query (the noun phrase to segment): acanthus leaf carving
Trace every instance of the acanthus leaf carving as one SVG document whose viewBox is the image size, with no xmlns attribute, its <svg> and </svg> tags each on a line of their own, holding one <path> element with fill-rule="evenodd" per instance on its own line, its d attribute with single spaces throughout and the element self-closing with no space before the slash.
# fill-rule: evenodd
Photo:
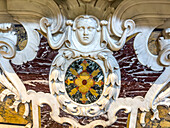
<svg viewBox="0 0 170 128">
<path fill-rule="evenodd" d="M 149 51 L 148 46 L 148 40 L 151 33 L 155 28 L 155 26 L 153 27 L 149 26 L 151 27 L 147 27 L 141 28 L 139 29 L 143 32 L 139 33 L 135 38 L 134 43 L 135 54 L 136 52 L 138 59 L 141 64 L 147 66 L 147 67 L 152 69 L 153 70 L 159 71 L 163 70 L 163 68 L 159 63 L 158 65 L 157 60 L 158 56 L 156 55 L 154 55 Z"/>
</svg>

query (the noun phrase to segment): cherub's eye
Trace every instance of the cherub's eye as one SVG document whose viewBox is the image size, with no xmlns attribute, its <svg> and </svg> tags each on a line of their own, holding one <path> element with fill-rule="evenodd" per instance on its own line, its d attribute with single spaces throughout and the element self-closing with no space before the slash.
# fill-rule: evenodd
<svg viewBox="0 0 170 128">
<path fill-rule="evenodd" d="M 82 27 L 78 27 L 79 32 L 80 31 L 83 31 L 85 29 Z"/>
<path fill-rule="evenodd" d="M 88 27 L 88 30 L 91 31 L 95 28 L 93 27 Z"/>
</svg>

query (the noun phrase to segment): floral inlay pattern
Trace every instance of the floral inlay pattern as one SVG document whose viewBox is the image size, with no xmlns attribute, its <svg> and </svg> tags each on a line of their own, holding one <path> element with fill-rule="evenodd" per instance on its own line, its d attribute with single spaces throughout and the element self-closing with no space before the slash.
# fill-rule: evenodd
<svg viewBox="0 0 170 128">
<path fill-rule="evenodd" d="M 104 76 L 102 70 L 99 65 L 95 62 L 91 60 L 87 59 L 80 59 L 73 62 L 68 69 L 66 73 L 65 82 L 66 90 L 70 98 L 74 101 L 78 103 L 85 104 L 89 104 L 94 102 L 99 99 L 100 95 L 102 94 L 104 83 Z"/>
</svg>

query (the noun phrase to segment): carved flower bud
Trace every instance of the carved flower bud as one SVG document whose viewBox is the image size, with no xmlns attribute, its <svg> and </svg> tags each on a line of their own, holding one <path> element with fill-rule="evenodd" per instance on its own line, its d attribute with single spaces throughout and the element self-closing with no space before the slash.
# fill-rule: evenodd
<svg viewBox="0 0 170 128">
<path fill-rule="evenodd" d="M 160 48 L 161 52 L 160 50 L 158 57 L 158 61 L 159 61 L 161 65 L 165 66 L 169 66 L 170 64 L 170 46 L 169 41 L 170 39 L 165 39 L 164 37 L 160 37 L 159 40 Z"/>
<path fill-rule="evenodd" d="M 65 106 L 69 104 L 70 103 L 70 99 L 69 101 L 64 95 L 59 95 L 57 98 L 60 104 L 65 105 Z"/>
<path fill-rule="evenodd" d="M 94 115 L 96 113 L 100 111 L 100 107 L 99 106 L 95 106 L 91 108 L 89 109 L 91 110 L 88 110 L 89 113 Z"/>
<path fill-rule="evenodd" d="M 73 21 L 71 20 L 67 20 L 66 23 L 67 26 L 72 26 L 73 25 Z"/>
<path fill-rule="evenodd" d="M 40 20 L 40 23 L 44 23 L 46 27 L 47 27 L 51 26 L 52 22 L 52 20 L 48 18 L 44 17 Z"/>
<path fill-rule="evenodd" d="M 118 69 L 119 67 L 115 62 L 115 60 L 113 58 L 109 57 L 108 56 L 107 61 L 106 59 L 104 63 L 106 70 L 107 73 L 109 70 L 113 73 L 114 71 L 114 69 Z"/>
<path fill-rule="evenodd" d="M 62 87 L 62 82 L 54 82 L 52 85 L 52 90 L 53 90 L 52 94 L 56 93 L 59 94 L 59 92 L 62 92 L 63 94 L 64 90 Z"/>
<path fill-rule="evenodd" d="M 56 67 L 60 67 L 61 66 L 62 71 L 64 69 L 64 65 L 66 60 L 65 59 L 61 54 L 60 56 L 58 56 L 55 60 L 53 65 L 56 65 Z"/>
<path fill-rule="evenodd" d="M 115 99 L 117 94 L 116 92 L 118 91 L 113 87 L 111 86 L 107 88 L 104 94 L 104 96 L 108 98 L 108 99 L 112 98 Z"/>
<path fill-rule="evenodd" d="M 103 99 L 96 104 L 98 104 L 100 109 L 103 110 L 105 108 L 107 108 L 110 102 L 109 103 L 109 99 L 105 98 Z"/>
<path fill-rule="evenodd" d="M 1 23 L 0 26 L 0 30 L 10 30 L 12 25 L 10 24 L 12 23 Z"/>
<path fill-rule="evenodd" d="M 106 85 L 109 85 L 111 82 L 112 87 L 116 82 L 116 85 L 119 85 L 120 83 L 118 77 L 119 76 L 115 73 L 110 73 L 108 76 L 107 80 Z"/>
<path fill-rule="evenodd" d="M 59 75 L 59 71 L 57 69 L 53 69 L 55 70 L 52 70 L 50 77 L 50 81 L 54 81 L 54 83 L 57 79 Z"/>
<path fill-rule="evenodd" d="M 170 28 L 168 28 L 163 31 L 163 35 L 165 39 L 170 39 Z"/>
<path fill-rule="evenodd" d="M 72 104 L 68 104 L 67 106 L 67 110 L 72 113 L 77 113 L 78 110 L 77 105 Z"/>
<path fill-rule="evenodd" d="M 108 21 L 104 20 L 103 19 L 100 23 L 101 26 L 106 26 L 108 23 Z"/>
<path fill-rule="evenodd" d="M 66 51 L 65 50 L 64 55 L 67 59 L 70 59 L 72 57 L 73 53 L 72 51 Z"/>
<path fill-rule="evenodd" d="M 103 60 L 107 60 L 108 57 L 106 53 L 102 52 L 98 54 L 99 59 Z"/>
</svg>

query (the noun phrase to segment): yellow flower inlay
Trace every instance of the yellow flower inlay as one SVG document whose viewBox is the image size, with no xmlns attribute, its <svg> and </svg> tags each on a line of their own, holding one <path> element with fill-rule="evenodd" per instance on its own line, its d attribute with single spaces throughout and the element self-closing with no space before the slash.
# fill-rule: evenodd
<svg viewBox="0 0 170 128">
<path fill-rule="evenodd" d="M 97 82 L 93 79 L 96 75 L 97 76 L 100 71 L 99 69 L 95 70 L 90 74 L 87 70 L 87 66 L 89 66 L 89 65 L 85 59 L 80 65 L 83 67 L 83 72 L 82 70 L 79 74 L 75 69 L 71 68 L 69 70 L 76 78 L 74 80 L 70 80 L 69 77 L 65 81 L 66 84 L 69 85 L 72 83 L 77 86 L 71 90 L 69 94 L 71 95 L 71 96 L 76 94 L 77 90 L 78 91 L 82 94 L 82 98 L 80 98 L 80 100 L 82 103 L 86 103 L 87 100 L 88 102 L 88 98 L 86 96 L 87 92 L 91 91 L 89 92 L 96 97 L 99 95 L 96 90 L 95 91 L 92 87 L 96 84 L 100 86 L 98 87 L 100 87 L 104 84 L 102 80 L 100 80 Z"/>
</svg>

